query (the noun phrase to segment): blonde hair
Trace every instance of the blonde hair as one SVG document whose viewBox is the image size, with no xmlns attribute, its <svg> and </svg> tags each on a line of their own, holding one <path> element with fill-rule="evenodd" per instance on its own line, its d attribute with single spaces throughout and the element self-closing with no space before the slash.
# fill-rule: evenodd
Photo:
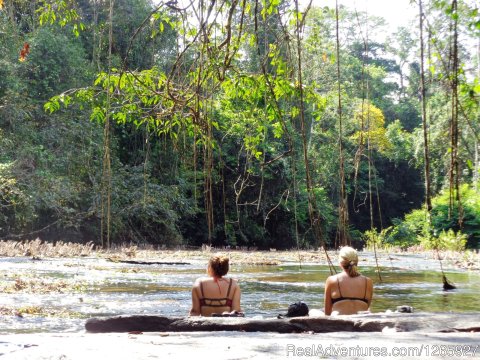
<svg viewBox="0 0 480 360">
<path fill-rule="evenodd" d="M 229 270 L 229 258 L 225 256 L 217 255 L 210 257 L 209 263 L 209 267 L 213 275 L 219 278 L 227 274 Z"/>
<path fill-rule="evenodd" d="M 350 277 L 355 277 L 360 275 L 357 268 L 358 264 L 358 256 L 357 252 L 354 248 L 347 246 L 340 248 L 339 261 L 342 268 L 347 272 Z"/>
</svg>

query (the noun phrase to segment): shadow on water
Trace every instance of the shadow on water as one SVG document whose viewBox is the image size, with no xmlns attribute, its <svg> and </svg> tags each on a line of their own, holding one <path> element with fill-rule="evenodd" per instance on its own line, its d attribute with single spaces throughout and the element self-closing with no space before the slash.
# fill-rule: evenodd
<svg viewBox="0 0 480 360">
<path fill-rule="evenodd" d="M 191 287 L 196 278 L 205 274 L 205 264 L 179 265 L 136 265 L 113 263 L 98 259 L 84 259 L 66 260 L 58 259 L 33 262 L 25 258 L 2 258 L 0 262 L 0 315 L 2 326 L 1 333 L 72 331 L 83 330 L 85 319 L 90 317 L 141 314 L 150 314 L 170 316 L 186 316 L 191 306 Z M 458 286 L 456 290 L 445 292 L 442 288 L 441 273 L 431 265 L 413 267 L 409 265 L 419 262 L 409 257 L 405 261 L 399 260 L 395 265 L 381 268 L 382 282 L 379 281 L 374 267 L 363 265 L 360 271 L 374 280 L 374 300 L 371 311 L 377 312 L 395 309 L 399 305 L 411 305 L 418 311 L 449 312 L 460 312 L 477 311 L 478 303 L 477 296 L 480 292 L 480 274 L 463 271 L 447 272 L 447 278 Z M 239 280 L 242 292 L 242 306 L 247 316 L 273 317 L 286 311 L 289 304 L 298 301 L 305 301 L 311 309 L 323 309 L 325 279 L 330 275 L 329 267 L 310 264 L 297 265 L 287 264 L 278 266 L 233 266 L 230 275 Z M 68 284 L 60 291 L 41 291 L 34 290 L 7 291 L 14 289 L 17 279 L 34 282 Z M 18 316 L 9 313 L 9 309 L 27 309 L 34 307 L 40 309 L 37 314 Z"/>
</svg>

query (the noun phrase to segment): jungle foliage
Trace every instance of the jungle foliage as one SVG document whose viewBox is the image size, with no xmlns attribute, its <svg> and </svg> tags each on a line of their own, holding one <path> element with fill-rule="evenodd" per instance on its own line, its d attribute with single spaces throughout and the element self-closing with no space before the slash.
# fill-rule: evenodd
<svg viewBox="0 0 480 360">
<path fill-rule="evenodd" d="M 0 151 L 0 238 L 60 240 L 95 243 L 104 246 L 127 243 L 163 246 L 232 246 L 270 248 L 361 246 L 373 243 L 386 246 L 463 249 L 480 247 L 480 216 L 478 139 L 480 128 L 479 54 L 475 47 L 480 35 L 478 5 L 466 0 L 430 1 L 425 5 L 423 30 L 428 44 L 426 82 L 422 82 L 419 52 L 419 30 L 397 29 L 389 38 L 381 39 L 388 26 L 383 19 L 341 5 L 338 10 L 326 7 L 297 8 L 298 2 L 262 0 L 193 1 L 189 2 L 133 0 L 13 0 L 0 3 Z M 425 91 L 432 210 L 425 211 L 425 145 L 422 124 L 422 85 Z"/>
</svg>

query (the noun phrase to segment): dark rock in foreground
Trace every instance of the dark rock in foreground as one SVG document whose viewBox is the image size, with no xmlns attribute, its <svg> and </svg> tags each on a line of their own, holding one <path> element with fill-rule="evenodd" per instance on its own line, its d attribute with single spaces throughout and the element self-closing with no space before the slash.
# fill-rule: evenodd
<svg viewBox="0 0 480 360">
<path fill-rule="evenodd" d="M 151 315 L 138 315 L 101 318 L 91 318 L 86 321 L 85 327 L 88 332 L 98 333 L 117 332 L 184 332 L 207 331 L 231 331 L 288 333 L 311 332 L 318 333 L 346 331 L 351 332 L 380 332 L 387 328 L 401 332 L 419 331 L 426 332 L 480 332 L 480 313 L 425 313 L 403 314 L 393 313 L 387 314 L 379 313 L 375 314 L 329 317 L 304 317 L 284 319 L 217 318 L 197 317 L 167 317 Z"/>
</svg>

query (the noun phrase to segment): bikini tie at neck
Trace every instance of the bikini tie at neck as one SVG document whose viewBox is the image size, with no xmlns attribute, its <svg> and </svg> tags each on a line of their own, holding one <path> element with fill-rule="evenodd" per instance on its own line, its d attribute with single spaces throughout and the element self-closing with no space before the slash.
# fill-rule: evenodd
<svg viewBox="0 0 480 360">
<path fill-rule="evenodd" d="M 226 279 L 214 277 L 213 279 L 215 283 L 216 283 L 219 290 L 219 294 L 221 295 L 221 288 L 219 282 L 220 280 L 224 280 Z"/>
</svg>

